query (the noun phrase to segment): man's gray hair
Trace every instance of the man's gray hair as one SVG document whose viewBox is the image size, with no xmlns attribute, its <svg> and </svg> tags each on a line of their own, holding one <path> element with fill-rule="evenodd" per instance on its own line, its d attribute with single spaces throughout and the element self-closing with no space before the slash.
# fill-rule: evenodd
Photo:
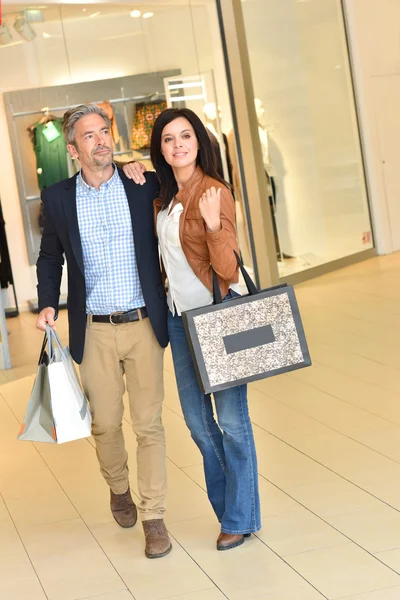
<svg viewBox="0 0 400 600">
<path fill-rule="evenodd" d="M 82 117 L 93 114 L 97 114 L 103 118 L 108 128 L 111 128 L 111 123 L 105 112 L 95 104 L 82 104 L 66 112 L 63 117 L 62 126 L 64 137 L 68 145 L 69 144 L 76 145 L 75 134 L 75 125 Z"/>
</svg>

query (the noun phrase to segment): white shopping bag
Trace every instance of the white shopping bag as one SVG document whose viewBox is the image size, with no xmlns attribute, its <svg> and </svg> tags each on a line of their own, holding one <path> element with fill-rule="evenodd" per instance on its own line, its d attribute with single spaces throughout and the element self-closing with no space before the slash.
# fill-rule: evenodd
<svg viewBox="0 0 400 600">
<path fill-rule="evenodd" d="M 63 347 L 56 332 L 47 326 L 46 332 L 48 347 L 48 359 L 46 363 L 41 359 L 36 382 L 20 434 L 17 438 L 33 441 L 52 441 L 60 444 L 66 442 L 88 437 L 91 435 L 91 416 L 86 398 L 82 389 L 68 348 Z M 44 410 L 47 406 L 50 409 L 53 423 L 52 435 L 43 436 L 42 426 Z M 50 396 L 50 407 L 48 400 Z M 49 409 L 45 414 L 49 414 Z"/>
</svg>

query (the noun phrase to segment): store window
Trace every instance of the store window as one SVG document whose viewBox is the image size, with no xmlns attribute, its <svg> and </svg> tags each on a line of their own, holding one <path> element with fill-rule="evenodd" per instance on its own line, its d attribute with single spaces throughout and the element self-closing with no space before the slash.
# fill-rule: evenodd
<svg viewBox="0 0 400 600">
<path fill-rule="evenodd" d="M 336 0 L 242 0 L 242 4 L 251 66 L 263 159 L 269 190 L 269 202 L 273 221 L 276 251 L 281 277 L 304 270 L 369 249 L 373 246 L 368 206 L 343 19 L 340 3 Z"/>
<path fill-rule="evenodd" d="M 80 167 L 70 160 L 60 133 L 60 121 L 67 108 L 85 102 L 101 103 L 113 117 L 113 135 L 115 156 L 119 161 L 140 160 L 152 169 L 149 159 L 149 139 L 153 119 L 165 106 L 186 106 L 195 110 L 207 126 L 216 143 L 221 172 L 232 183 L 236 157 L 228 91 L 215 1 L 183 1 L 151 4 L 147 2 L 57 5 L 41 6 L 35 9 L 7 4 L 3 6 L 4 25 L 0 29 L 0 89 L 4 97 L 30 263 L 36 262 L 40 239 L 40 190 L 56 181 L 72 175 Z M 239 207 L 239 227 L 244 241 L 247 237 Z M 251 267 L 251 257 L 247 254 L 247 264 Z"/>
</svg>

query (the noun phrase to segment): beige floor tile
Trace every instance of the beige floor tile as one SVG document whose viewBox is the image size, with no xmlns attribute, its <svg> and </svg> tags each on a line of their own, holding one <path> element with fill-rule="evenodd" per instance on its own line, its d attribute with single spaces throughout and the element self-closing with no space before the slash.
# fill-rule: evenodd
<svg viewBox="0 0 400 600">
<path fill-rule="evenodd" d="M 294 486 L 322 481 L 328 481 L 336 479 L 338 475 L 329 470 L 293 447 L 281 440 L 277 439 L 255 425 L 253 428 L 256 443 L 258 462 L 258 468 L 261 475 L 266 479 L 270 481 L 278 487 L 283 489 Z M 320 436 L 304 436 L 313 438 L 322 437 L 328 434 L 324 434 Z"/>
<path fill-rule="evenodd" d="M 397 543 L 397 548 L 382 552 L 375 553 L 375 556 L 398 573 L 400 573 L 400 542 Z"/>
<path fill-rule="evenodd" d="M 127 588 L 119 575 L 84 523 L 79 519 L 47 524 L 22 533 L 22 539 L 35 569 L 50 600 L 73 600 L 111 592 L 122 591 Z"/>
<path fill-rule="evenodd" d="M 323 391 L 371 413 L 400 425 L 400 395 L 369 383 L 361 381 L 332 368 L 314 361 L 312 369 L 306 369 L 293 372 L 290 377 L 307 385 Z"/>
<path fill-rule="evenodd" d="M 70 519 L 76 519 L 79 515 L 64 492 L 61 489 L 56 492 L 51 492 L 43 491 L 38 495 L 7 500 L 7 507 L 16 526 L 20 531 L 30 527 L 34 527 L 57 521 L 66 521 Z"/>
<path fill-rule="evenodd" d="M 307 456 L 321 463 L 327 468 L 340 475 L 347 478 L 350 473 L 355 472 L 361 473 L 365 470 L 373 470 L 382 471 L 387 468 L 391 469 L 394 461 L 368 448 L 345 436 L 338 433 L 332 432 L 333 433 L 311 436 L 307 435 L 303 436 L 296 433 L 291 434 L 290 443 Z"/>
<path fill-rule="evenodd" d="M 227 597 L 219 591 L 216 587 L 211 588 L 199 591 L 181 595 L 181 594 L 174 596 L 169 596 L 164 599 L 167 600 L 223 600 Z"/>
<path fill-rule="evenodd" d="M 262 530 L 256 535 L 262 540 L 273 550 L 282 557 L 304 552 L 341 545 L 348 543 L 347 539 L 332 527 L 305 509 L 301 509 L 294 512 L 262 518 Z"/>
<path fill-rule="evenodd" d="M 93 527 L 92 531 L 97 540 L 124 581 L 128 586 L 135 600 L 157 600 L 171 596 L 202 590 L 209 588 L 211 584 L 210 580 L 176 541 L 172 539 L 173 548 L 170 554 L 159 560 L 148 560 L 144 554 L 144 535 L 140 523 L 132 529 L 124 530 L 114 524 L 106 524 Z"/>
<path fill-rule="evenodd" d="M 397 585 L 400 585 L 400 576 L 382 564 L 366 552 L 352 543 L 345 545 L 293 555 L 285 559 L 308 581 L 312 582 L 317 589 L 331 600 Z"/>
<path fill-rule="evenodd" d="M 132 600 L 133 597 L 129 590 L 125 590 L 122 592 L 111 592 L 111 594 L 101 594 L 98 596 L 90 596 L 90 598 L 83 598 L 80 600 Z"/>
<path fill-rule="evenodd" d="M 107 594 L 103 594 L 95 596 L 91 596 L 90 598 L 85 598 L 81 600 L 132 600 L 133 598 L 132 594 L 131 594 L 128 589 L 123 591 Z"/>
<path fill-rule="evenodd" d="M 282 592 L 276 591 L 269 593 L 265 593 L 259 596 L 255 596 L 252 600 L 322 600 L 326 598 L 310 585 L 307 585 L 307 587 L 300 587 L 294 590 L 287 590 Z M 268 585 L 265 586 L 268 588 Z"/>
<path fill-rule="evenodd" d="M 330 428 L 347 435 L 353 435 L 358 432 L 364 433 L 389 428 L 391 424 L 379 416 L 334 396 L 331 391 L 327 393 L 303 382 L 305 376 L 300 380 L 289 375 L 279 378 L 272 378 L 268 380 L 258 382 L 254 384 L 261 392 L 271 395 L 283 404 L 296 410 L 295 414 L 289 407 L 289 416 L 300 414 L 299 418 L 308 420 L 315 424 L 313 433 L 328 433 Z M 307 428 L 301 427 L 303 435 L 308 433 Z M 308 371 L 312 376 L 312 368 Z"/>
<path fill-rule="evenodd" d="M 372 511 L 361 511 L 354 513 L 329 517 L 327 520 L 340 531 L 368 551 L 374 554 L 395 548 L 400 547 L 400 513 L 385 505 Z"/>
<path fill-rule="evenodd" d="M 381 589 L 376 591 L 363 594 L 358 594 L 354 596 L 347 596 L 340 599 L 341 600 L 399 600 L 400 596 L 400 586 L 396 586 L 389 588 L 385 589 Z"/>
<path fill-rule="evenodd" d="M 38 578 L 34 570 L 17 531 L 4 503 L 0 497 L 0 598 L 3 600 L 46 600 L 45 594 Z"/>
<path fill-rule="evenodd" d="M 188 522 L 174 523 L 169 526 L 172 534 L 226 596 L 231 600 L 245 600 L 259 596 L 266 592 L 277 595 L 281 594 L 283 599 L 285 593 L 293 593 L 307 586 L 305 581 L 281 560 L 254 535 L 250 538 L 240 547 L 228 552 L 218 552 L 215 548 L 215 542 L 219 531 L 218 524 L 209 519 L 195 519 Z"/>
<path fill-rule="evenodd" d="M 18 380 L 27 376 L 34 375 L 37 370 L 37 361 L 36 363 L 24 365 L 22 366 L 18 366 L 2 371 L 2 374 L 7 381 L 10 382 Z"/>
<path fill-rule="evenodd" d="M 388 427 L 383 430 L 361 434 L 357 434 L 356 439 L 370 448 L 386 456 L 399 463 L 400 463 L 400 428 L 397 424 L 390 427 Z"/>
<path fill-rule="evenodd" d="M 303 486 L 299 486 L 291 488 L 287 488 L 286 492 L 293 498 L 313 512 L 322 517 L 326 517 L 356 512 L 362 510 L 373 510 L 382 506 L 381 502 L 356 486 L 349 482 L 343 479 L 326 482 L 320 482 Z"/>
<path fill-rule="evenodd" d="M 257 388 L 257 383 L 250 385 L 248 394 L 249 398 L 249 408 L 251 419 L 259 426 L 279 437 L 291 431 L 300 431 L 305 435 L 309 434 L 328 433 L 330 429 L 317 421 L 316 419 L 305 415 L 299 410 L 301 407 L 298 403 L 297 408 L 293 408 L 280 401 L 267 395 Z"/>
</svg>

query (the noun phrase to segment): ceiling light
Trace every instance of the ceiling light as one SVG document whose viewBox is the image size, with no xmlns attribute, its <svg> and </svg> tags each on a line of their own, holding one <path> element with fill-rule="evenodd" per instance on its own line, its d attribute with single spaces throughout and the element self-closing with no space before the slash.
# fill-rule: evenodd
<svg viewBox="0 0 400 600">
<path fill-rule="evenodd" d="M 154 15 L 154 13 L 152 12 L 147 12 L 143 14 L 143 19 L 147 19 L 153 17 Z"/>
<path fill-rule="evenodd" d="M 90 14 L 88 18 L 94 18 L 101 14 L 100 12 L 101 11 Z"/>
<path fill-rule="evenodd" d="M 25 19 L 24 15 L 18 15 L 15 21 L 14 26 L 15 31 L 26 41 L 32 41 L 36 37 L 36 33 L 30 24 Z"/>
<path fill-rule="evenodd" d="M 130 16 L 133 18 L 137 18 L 141 16 L 141 11 L 139 10 L 134 10 L 130 12 Z"/>
<path fill-rule="evenodd" d="M 0 45 L 4 45 L 8 44 L 12 42 L 12 36 L 10 31 L 8 27 L 4 22 L 0 27 Z"/>
<path fill-rule="evenodd" d="M 42 35 L 43 38 L 50 38 L 51 36 L 52 35 L 45 32 L 43 32 Z"/>
</svg>

